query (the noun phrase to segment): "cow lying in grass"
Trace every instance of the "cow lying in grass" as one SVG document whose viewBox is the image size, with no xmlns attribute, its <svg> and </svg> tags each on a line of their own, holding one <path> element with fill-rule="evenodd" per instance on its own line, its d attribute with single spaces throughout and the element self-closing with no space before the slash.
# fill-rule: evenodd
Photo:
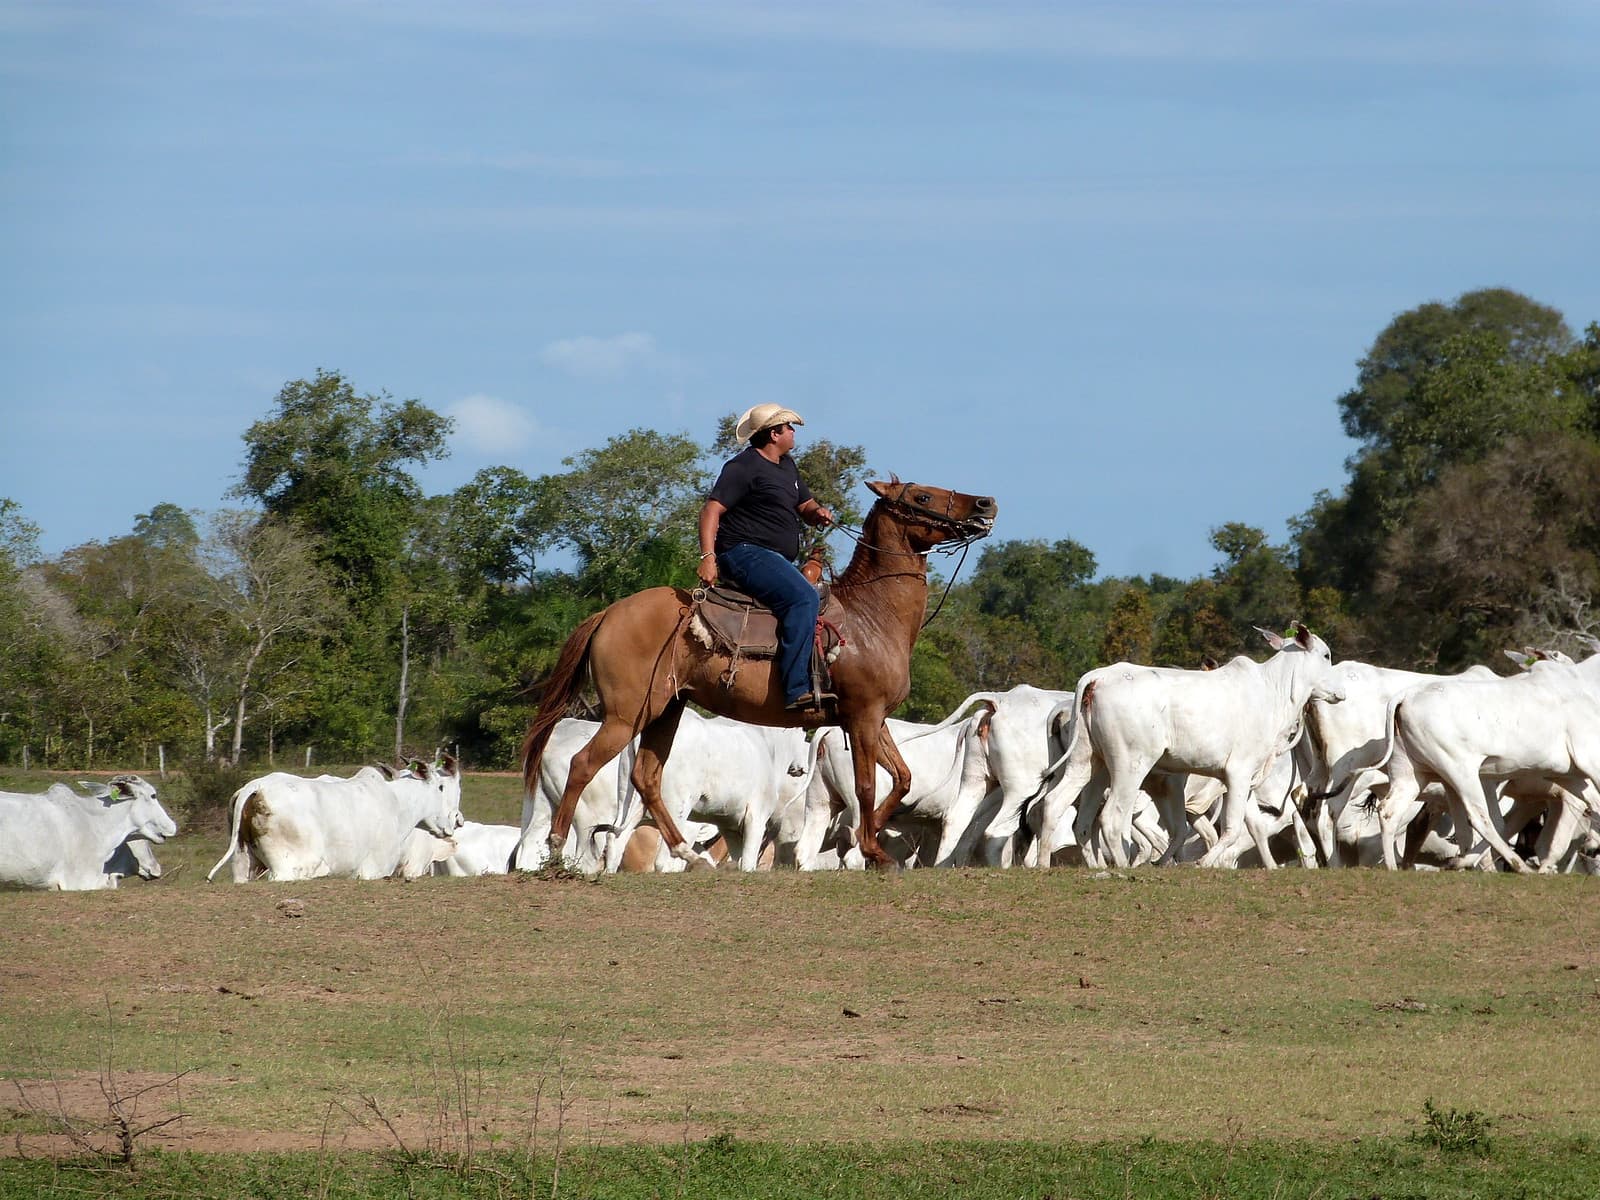
<svg viewBox="0 0 1600 1200">
<path fill-rule="evenodd" d="M 155 787 L 137 775 L 118 775 L 106 784 L 83 784 L 91 793 L 83 796 L 58 783 L 42 794 L 0 792 L 0 882 L 26 887 L 63 890 L 92 890 L 115 887 L 134 851 L 125 849 L 132 839 L 155 844 L 177 833 L 177 826 L 159 802 Z"/>
</svg>

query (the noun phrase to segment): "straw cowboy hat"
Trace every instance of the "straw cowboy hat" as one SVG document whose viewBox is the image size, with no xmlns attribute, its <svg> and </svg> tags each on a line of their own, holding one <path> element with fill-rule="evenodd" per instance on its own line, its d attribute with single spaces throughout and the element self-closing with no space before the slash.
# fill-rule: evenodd
<svg viewBox="0 0 1600 1200">
<path fill-rule="evenodd" d="M 741 442 L 747 442 L 757 433 L 773 426 L 783 424 L 803 425 L 804 421 L 797 413 L 776 403 L 763 403 L 748 409 L 739 419 L 736 431 L 736 439 Z"/>
</svg>

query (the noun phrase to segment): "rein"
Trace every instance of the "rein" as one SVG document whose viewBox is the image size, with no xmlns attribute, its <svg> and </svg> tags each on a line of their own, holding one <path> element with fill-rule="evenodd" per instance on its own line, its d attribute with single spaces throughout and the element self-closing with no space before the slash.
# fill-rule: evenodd
<svg viewBox="0 0 1600 1200">
<path fill-rule="evenodd" d="M 928 554 L 953 555 L 959 551 L 962 557 L 952 572 L 934 609 L 918 627 L 923 630 L 939 615 L 962 567 L 972 544 L 988 535 L 989 529 L 974 529 L 970 524 L 903 499 L 907 484 L 896 499 L 880 498 L 879 503 L 894 509 L 908 510 L 922 520 L 929 521 L 958 535 L 923 552 L 896 550 L 871 544 L 864 540 L 865 528 L 836 522 L 831 527 L 845 533 L 864 549 L 886 556 L 926 559 Z M 925 561 L 921 572 L 890 573 L 877 578 L 887 578 L 891 574 L 919 574 L 925 581 L 927 573 Z"/>
</svg>

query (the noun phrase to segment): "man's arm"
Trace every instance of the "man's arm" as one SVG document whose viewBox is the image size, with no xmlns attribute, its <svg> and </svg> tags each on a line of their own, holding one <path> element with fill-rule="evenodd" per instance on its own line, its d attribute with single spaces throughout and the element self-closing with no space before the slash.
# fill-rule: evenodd
<svg viewBox="0 0 1600 1200">
<path fill-rule="evenodd" d="M 715 584 L 718 576 L 715 554 L 715 544 L 721 516 L 727 508 L 717 500 L 708 499 L 701 510 L 698 523 L 700 552 L 697 574 L 702 583 L 708 587 Z"/>
</svg>

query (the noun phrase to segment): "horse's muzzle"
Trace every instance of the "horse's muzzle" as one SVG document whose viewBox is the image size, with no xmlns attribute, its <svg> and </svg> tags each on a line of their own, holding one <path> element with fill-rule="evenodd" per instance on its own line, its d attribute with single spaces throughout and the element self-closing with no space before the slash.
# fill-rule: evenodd
<svg viewBox="0 0 1600 1200">
<path fill-rule="evenodd" d="M 998 510 L 997 504 L 993 497 L 975 497 L 973 503 L 973 513 L 960 522 L 964 532 L 971 536 L 985 536 L 992 531 Z"/>
</svg>

